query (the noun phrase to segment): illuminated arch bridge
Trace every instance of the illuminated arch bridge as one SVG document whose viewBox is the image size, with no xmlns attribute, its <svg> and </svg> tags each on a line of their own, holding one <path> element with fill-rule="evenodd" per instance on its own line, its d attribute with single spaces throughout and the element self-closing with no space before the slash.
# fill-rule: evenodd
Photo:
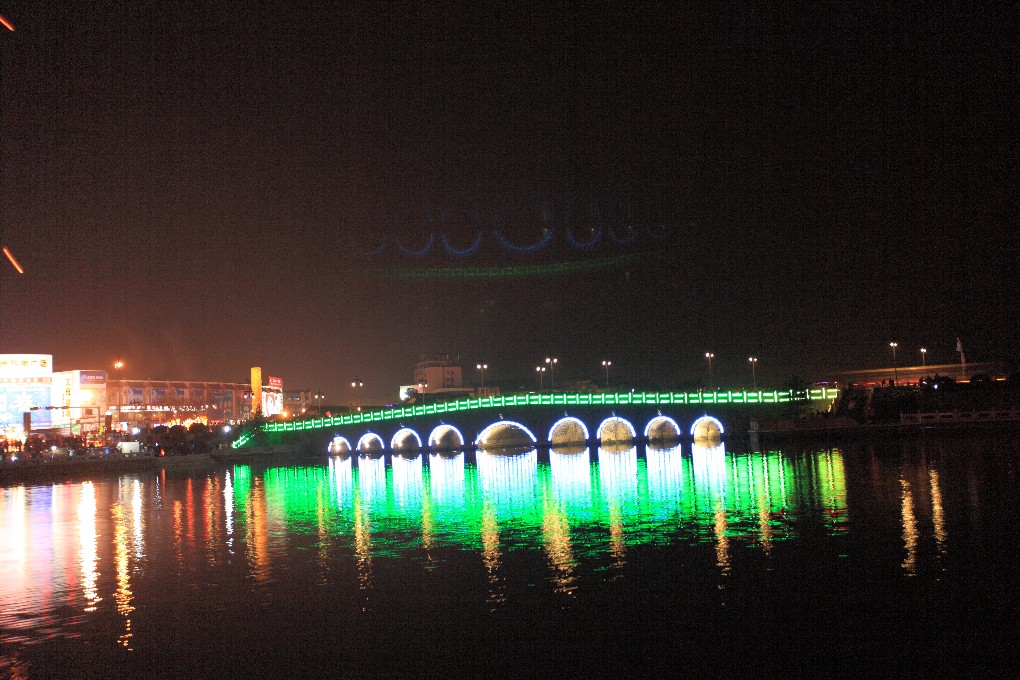
<svg viewBox="0 0 1020 680">
<path fill-rule="evenodd" d="M 523 447 L 567 447 L 593 445 L 673 444 L 683 439 L 720 439 L 730 430 L 745 426 L 753 414 L 760 415 L 782 404 L 834 400 L 838 393 L 834 388 L 801 390 L 761 391 L 577 393 L 523 394 L 445 401 L 318 418 L 263 424 L 259 436 L 249 430 L 232 443 L 233 448 L 260 445 L 302 444 L 314 451 L 328 451 L 332 453 L 435 450 Z"/>
</svg>

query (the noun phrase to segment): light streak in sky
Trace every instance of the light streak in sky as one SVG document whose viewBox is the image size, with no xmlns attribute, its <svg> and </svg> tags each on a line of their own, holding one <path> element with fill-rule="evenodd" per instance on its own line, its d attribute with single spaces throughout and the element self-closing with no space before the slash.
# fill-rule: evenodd
<svg viewBox="0 0 1020 680">
<path fill-rule="evenodd" d="M 11 31 L 15 30 L 13 25 L 11 22 L 1 15 L 0 16 L 0 24 L 7 28 Z"/>
<path fill-rule="evenodd" d="M 24 270 L 12 253 L 8 247 L 4 246 L 2 250 L 4 254 L 18 272 L 20 274 L 24 274 Z"/>
</svg>

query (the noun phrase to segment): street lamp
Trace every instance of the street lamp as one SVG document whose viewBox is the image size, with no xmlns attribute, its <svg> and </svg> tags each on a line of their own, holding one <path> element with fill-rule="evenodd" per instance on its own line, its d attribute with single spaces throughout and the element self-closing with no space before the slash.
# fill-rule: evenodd
<svg viewBox="0 0 1020 680">
<path fill-rule="evenodd" d="M 355 399 L 352 405 L 356 407 L 359 412 L 361 410 L 359 398 L 360 390 L 363 386 L 363 382 L 359 379 L 352 380 L 351 386 L 355 391 Z"/>
<path fill-rule="evenodd" d="M 709 387 L 711 388 L 713 382 L 712 369 L 712 360 L 715 356 L 714 353 L 706 352 L 705 356 L 708 362 L 709 374 Z"/>
<path fill-rule="evenodd" d="M 894 371 L 894 378 L 893 383 L 895 384 L 898 379 L 898 375 L 896 361 L 896 349 L 898 346 L 898 342 L 890 342 L 889 344 L 892 350 L 892 356 Z"/>
<path fill-rule="evenodd" d="M 758 358 L 754 357 L 749 357 L 749 361 L 752 369 L 753 387 L 754 390 L 757 390 L 756 375 L 756 363 L 758 362 Z"/>
<path fill-rule="evenodd" d="M 317 413 L 320 417 L 322 414 L 322 403 L 321 403 L 324 399 L 326 395 L 320 392 L 316 392 L 314 396 L 316 403 Z"/>
<path fill-rule="evenodd" d="M 544 386 L 544 373 L 547 367 L 539 366 L 535 368 L 540 380 L 540 391 L 542 391 Z"/>
<path fill-rule="evenodd" d="M 481 388 L 485 389 L 484 388 L 484 381 L 485 371 L 488 367 L 488 365 L 484 363 L 480 363 L 476 365 L 477 370 L 479 370 L 481 375 Z"/>
<path fill-rule="evenodd" d="M 922 362 L 922 367 L 926 367 L 926 357 L 927 349 L 922 347 L 921 349 L 920 347 L 920 351 Z"/>
<path fill-rule="evenodd" d="M 602 366 L 604 367 L 606 380 L 606 389 L 610 388 L 609 387 L 609 368 L 613 363 L 609 360 L 602 360 Z"/>
<path fill-rule="evenodd" d="M 555 389 L 554 372 L 555 366 L 558 362 L 558 358 L 552 358 L 546 357 L 545 362 L 549 368 L 551 376 L 551 389 Z"/>
<path fill-rule="evenodd" d="M 118 423 L 121 422 L 122 416 L 122 410 L 121 406 L 122 402 L 123 381 L 120 375 L 121 370 L 123 369 L 125 364 L 121 359 L 114 362 L 113 367 L 118 372 L 117 385 L 117 403 L 116 403 Z"/>
</svg>

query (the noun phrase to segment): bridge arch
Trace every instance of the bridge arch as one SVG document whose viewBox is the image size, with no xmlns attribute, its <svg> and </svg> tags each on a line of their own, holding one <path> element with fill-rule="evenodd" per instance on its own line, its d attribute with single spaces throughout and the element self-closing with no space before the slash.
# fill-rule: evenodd
<svg viewBox="0 0 1020 680">
<path fill-rule="evenodd" d="M 523 446 L 532 447 L 537 443 L 537 438 L 528 428 L 519 422 L 502 420 L 491 424 L 481 431 L 476 440 L 476 446 L 481 449 L 519 447 Z"/>
<path fill-rule="evenodd" d="M 722 423 L 717 419 L 709 415 L 705 415 L 693 421 L 690 431 L 690 435 L 696 440 L 720 440 L 724 433 L 724 428 Z"/>
<path fill-rule="evenodd" d="M 335 435 L 327 447 L 328 453 L 332 455 L 339 455 L 352 452 L 352 448 L 348 439 L 340 435 Z"/>
<path fill-rule="evenodd" d="M 428 438 L 429 446 L 432 450 L 446 451 L 463 448 L 465 444 L 465 439 L 461 431 L 454 426 L 443 423 L 433 429 Z"/>
<path fill-rule="evenodd" d="M 680 427 L 675 420 L 667 416 L 660 415 L 651 419 L 646 426 L 644 432 L 644 436 L 647 442 L 654 447 L 661 448 L 668 448 L 675 445 L 681 439 L 681 431 Z"/>
<path fill-rule="evenodd" d="M 625 444 L 630 444 L 638 437 L 635 429 L 631 423 L 625 419 L 617 416 L 611 416 L 602 421 L 598 428 L 596 437 L 602 445 Z"/>
<path fill-rule="evenodd" d="M 589 433 L 587 428 L 581 420 L 575 417 L 565 416 L 553 424 L 550 429 L 547 439 L 551 447 L 557 447 L 575 445 L 586 445 L 589 438 Z"/>
<path fill-rule="evenodd" d="M 421 450 L 422 446 L 421 438 L 413 429 L 405 427 L 397 431 L 391 439 L 390 445 L 390 449 L 395 452 L 412 452 Z"/>
<path fill-rule="evenodd" d="M 378 453 L 383 451 L 385 447 L 384 440 L 377 434 L 373 432 L 367 432 L 358 441 L 356 448 L 358 452 L 365 453 Z"/>
</svg>

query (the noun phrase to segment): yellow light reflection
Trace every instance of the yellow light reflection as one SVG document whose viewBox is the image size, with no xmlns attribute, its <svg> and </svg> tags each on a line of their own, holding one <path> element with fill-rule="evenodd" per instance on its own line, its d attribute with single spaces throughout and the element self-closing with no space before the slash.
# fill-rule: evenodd
<svg viewBox="0 0 1020 680">
<path fill-rule="evenodd" d="M 901 507 L 903 527 L 903 536 L 906 553 L 905 559 L 901 566 L 909 576 L 915 575 L 917 555 L 918 532 L 916 518 L 914 512 L 914 502 L 909 482 L 901 478 L 900 482 L 901 490 Z"/>
<path fill-rule="evenodd" d="M 545 547 L 553 572 L 553 580 L 555 592 L 573 596 L 577 581 L 574 571 L 576 564 L 572 549 L 567 518 L 562 506 L 546 499 L 543 510 L 542 530 Z"/>
<path fill-rule="evenodd" d="M 248 557 L 251 565 L 253 577 L 260 582 L 267 582 L 270 577 L 270 567 L 269 532 L 268 528 L 269 522 L 264 482 L 261 477 L 256 477 L 252 485 L 250 496 L 249 517 L 247 537 L 248 545 Z"/>
<path fill-rule="evenodd" d="M 716 539 L 716 566 L 720 568 L 723 576 L 729 575 L 731 568 L 731 564 L 729 550 L 729 540 L 727 533 L 728 520 L 722 499 L 720 498 L 717 503 L 714 514 L 714 531 Z"/>
<path fill-rule="evenodd" d="M 482 509 L 481 532 L 483 549 L 482 554 L 483 562 L 488 575 L 488 583 L 487 602 L 492 606 L 491 611 L 505 603 L 506 597 L 498 574 L 501 560 L 499 530 L 495 510 L 490 502 L 486 502 Z"/>
<path fill-rule="evenodd" d="M 355 492 L 354 507 L 355 553 L 357 561 L 359 589 L 364 592 L 371 588 L 372 582 L 371 528 L 371 522 L 367 507 L 362 503 L 360 489 Z M 362 610 L 367 612 L 367 600 Z"/>
<path fill-rule="evenodd" d="M 132 634 L 130 613 L 135 609 L 131 604 L 132 592 L 130 588 L 130 575 L 128 535 L 129 531 L 123 505 L 118 503 L 112 507 L 111 512 L 114 522 L 114 558 L 117 587 L 114 594 L 117 612 L 124 618 L 124 632 L 118 636 L 118 644 L 130 651 Z"/>
<path fill-rule="evenodd" d="M 612 567 L 616 573 L 613 580 L 620 577 L 619 573 L 626 564 L 626 543 L 622 512 L 617 503 L 613 502 L 609 506 L 610 532 L 610 551 L 613 558 Z"/>
<path fill-rule="evenodd" d="M 431 554 L 428 552 L 433 546 L 434 542 L 435 526 L 434 509 L 433 504 L 427 493 L 423 487 L 422 492 L 422 515 L 421 519 L 422 539 L 422 546 L 426 553 L 426 557 L 428 561 L 428 568 L 434 568 Z"/>
</svg>

